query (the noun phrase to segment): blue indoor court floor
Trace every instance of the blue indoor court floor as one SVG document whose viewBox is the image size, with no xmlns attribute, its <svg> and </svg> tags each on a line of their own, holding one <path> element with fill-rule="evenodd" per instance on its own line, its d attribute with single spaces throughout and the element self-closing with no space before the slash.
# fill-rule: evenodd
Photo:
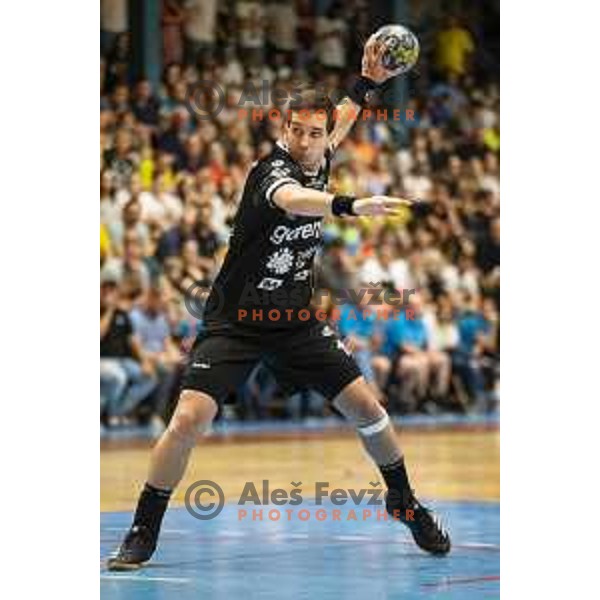
<svg viewBox="0 0 600 600">
<path fill-rule="evenodd" d="M 209 521 L 196 520 L 183 508 L 173 508 L 166 515 L 159 547 L 151 563 L 138 572 L 108 573 L 103 563 L 118 545 L 131 519 L 131 513 L 109 512 L 101 514 L 101 599 L 106 600 L 181 600 L 265 598 L 282 599 L 314 599 L 366 598 L 370 599 L 455 598 L 460 600 L 498 598 L 500 593 L 500 511 L 498 502 L 431 502 L 451 533 L 453 544 L 451 554 L 443 558 L 429 557 L 415 546 L 407 529 L 399 523 L 378 521 L 374 518 L 361 519 L 363 506 L 316 506 L 309 500 L 295 508 L 290 521 L 282 506 L 280 521 L 269 521 L 266 516 L 273 506 L 263 508 L 264 520 L 239 519 L 239 506 L 227 503 L 220 515 Z M 310 517 L 305 522 L 298 518 L 298 509 L 309 509 Z M 316 519 L 316 509 L 327 509 L 327 518 L 321 522 Z M 333 521 L 331 510 L 340 509 L 341 521 Z M 359 519 L 346 521 L 352 507 Z"/>
</svg>

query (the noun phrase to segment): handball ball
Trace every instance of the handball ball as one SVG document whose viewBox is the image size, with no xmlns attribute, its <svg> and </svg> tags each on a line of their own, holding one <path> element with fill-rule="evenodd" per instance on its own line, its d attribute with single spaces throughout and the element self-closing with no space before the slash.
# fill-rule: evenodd
<svg viewBox="0 0 600 600">
<path fill-rule="evenodd" d="M 401 25 L 388 25 L 381 28 L 372 35 L 369 41 L 373 40 L 385 43 L 386 49 L 382 58 L 382 65 L 395 75 L 406 73 L 413 68 L 418 59 L 419 53 L 419 44 L 416 36 L 408 29 Z"/>
</svg>

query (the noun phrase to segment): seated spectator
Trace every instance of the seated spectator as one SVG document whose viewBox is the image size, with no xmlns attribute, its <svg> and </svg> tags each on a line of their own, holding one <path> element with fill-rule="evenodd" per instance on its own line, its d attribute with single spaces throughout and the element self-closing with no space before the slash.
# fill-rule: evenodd
<svg viewBox="0 0 600 600">
<path fill-rule="evenodd" d="M 120 308 L 118 285 L 114 279 L 105 278 L 101 285 L 100 336 L 100 371 L 101 411 L 110 425 L 115 424 L 124 417 L 130 416 L 134 409 L 153 391 L 157 384 L 154 374 L 154 370 L 134 332 L 128 313 Z"/>
<path fill-rule="evenodd" d="M 446 76 L 461 76 L 465 74 L 469 68 L 471 55 L 475 49 L 474 41 L 472 36 L 466 28 L 460 25 L 459 20 L 451 16 L 447 18 L 444 28 L 438 32 L 435 40 L 436 50 L 435 62 L 438 69 Z"/>
<path fill-rule="evenodd" d="M 360 280 L 368 283 L 372 283 L 380 285 L 388 284 L 392 284 L 395 290 L 413 289 L 413 287 L 408 264 L 406 260 L 398 255 L 397 249 L 390 242 L 384 242 L 379 247 L 375 255 L 367 259 L 362 266 L 359 276 Z"/>
<path fill-rule="evenodd" d="M 198 253 L 201 259 L 201 263 L 206 270 L 210 272 L 214 269 L 215 262 L 214 258 L 221 244 L 219 237 L 214 229 L 212 224 L 213 212 L 213 206 L 210 200 L 205 200 L 200 203 L 198 211 L 198 217 L 195 228 L 195 238 L 198 244 Z"/>
<path fill-rule="evenodd" d="M 100 252 L 101 266 L 111 255 L 111 242 L 109 233 L 107 228 L 105 224 L 101 223 L 100 228 Z"/>
<path fill-rule="evenodd" d="M 101 272 L 101 277 L 107 278 L 107 277 L 120 283 L 127 279 L 134 279 L 138 283 L 142 290 L 147 290 L 151 283 L 151 269 L 144 254 L 138 235 L 134 230 L 129 230 L 125 235 L 123 257 L 114 257 L 106 261 Z"/>
<path fill-rule="evenodd" d="M 453 358 L 453 367 L 466 389 L 470 397 L 472 409 L 479 412 L 485 411 L 487 403 L 485 391 L 485 384 L 482 360 L 488 344 L 488 336 L 491 331 L 491 325 L 481 312 L 481 301 L 479 297 L 465 294 L 463 308 L 460 313 L 457 320 L 460 338 L 459 344 Z"/>
<path fill-rule="evenodd" d="M 456 263 L 445 262 L 441 272 L 441 277 L 445 291 L 455 294 L 459 294 L 463 292 L 467 292 L 471 295 L 479 295 L 480 291 L 479 287 L 480 277 L 480 273 L 476 266 L 474 258 L 475 246 L 471 242 L 463 244 Z"/>
<path fill-rule="evenodd" d="M 278 385 L 270 370 L 261 363 L 258 363 L 253 369 L 243 387 L 240 394 L 239 410 L 243 419 L 248 420 L 264 419 L 269 417 L 269 409 L 278 390 Z"/>
<path fill-rule="evenodd" d="M 427 168 L 418 163 L 414 167 L 410 173 L 404 178 L 404 186 L 407 196 L 410 198 L 420 199 L 425 201 L 429 201 L 432 187 L 432 183 L 428 173 Z"/>
<path fill-rule="evenodd" d="M 118 188 L 127 186 L 134 171 L 134 163 L 132 155 L 132 140 L 131 133 L 126 129 L 119 129 L 116 134 L 114 148 L 108 149 L 104 154 L 104 158 L 105 164 L 108 168 L 113 173 L 115 184 Z"/>
<path fill-rule="evenodd" d="M 100 217 L 101 223 L 109 226 L 119 222 L 121 217 L 121 210 L 117 204 L 115 195 L 115 191 L 112 172 L 105 168 L 101 173 L 100 194 Z"/>
<path fill-rule="evenodd" d="M 153 420 L 159 419 L 164 421 L 167 413 L 167 404 L 172 395 L 178 380 L 178 372 L 177 367 L 181 358 L 180 353 L 171 336 L 171 332 L 164 304 L 162 290 L 158 287 L 151 287 L 146 293 L 141 305 L 130 312 L 130 319 L 133 326 L 133 331 L 139 341 L 142 350 L 155 375 L 159 382 L 159 386 L 153 395 Z"/>
<path fill-rule="evenodd" d="M 231 228 L 238 204 L 238 191 L 235 187 L 232 177 L 228 175 L 221 180 L 219 188 L 219 193 L 214 195 L 212 204 L 213 206 L 211 224 L 221 243 L 226 243 L 231 232 Z"/>
<path fill-rule="evenodd" d="M 450 386 L 451 372 L 451 358 L 459 343 L 459 333 L 450 299 L 446 296 L 441 296 L 436 304 L 432 304 L 432 310 L 425 316 L 428 338 L 428 347 L 430 359 L 437 368 L 437 377 L 432 390 L 432 400 L 444 404 L 447 400 Z"/>
<path fill-rule="evenodd" d="M 195 240 L 195 231 L 198 213 L 198 209 L 194 206 L 190 204 L 186 204 L 180 222 L 176 225 L 168 229 L 164 232 L 159 240 L 156 255 L 157 258 L 162 264 L 167 258 L 180 256 L 185 242 L 189 240 Z"/>
<path fill-rule="evenodd" d="M 484 378 L 487 404 L 486 409 L 493 410 L 499 402 L 499 381 L 500 359 L 500 347 L 499 338 L 500 334 L 499 317 L 498 309 L 493 298 L 483 298 L 482 311 L 484 318 L 489 324 L 489 329 L 484 341 L 484 353 L 481 361 Z"/>
<path fill-rule="evenodd" d="M 412 295 L 408 305 L 397 318 L 389 319 L 386 329 L 386 353 L 392 361 L 393 374 L 400 380 L 400 399 L 405 408 L 412 410 L 423 407 L 432 398 L 438 398 L 447 392 L 450 362 L 448 357 L 443 353 L 430 350 L 430 341 L 423 313 L 422 299 L 417 295 Z"/>
<path fill-rule="evenodd" d="M 312 417 L 323 417 L 327 400 L 320 392 L 310 388 L 304 388 L 290 393 L 287 398 L 286 405 L 286 415 L 291 419 L 297 421 Z"/>
<path fill-rule="evenodd" d="M 489 226 L 479 246 L 479 251 L 477 255 L 477 262 L 483 273 L 483 278 L 482 287 L 496 298 L 497 303 L 499 303 L 500 275 L 500 219 L 497 218 L 489 222 Z"/>
<path fill-rule="evenodd" d="M 434 313 L 430 318 L 426 319 L 426 324 L 428 331 L 429 341 L 429 345 L 432 350 L 450 353 L 457 349 L 460 341 L 460 336 L 454 313 L 452 304 L 449 296 L 441 296 L 435 304 Z"/>
<path fill-rule="evenodd" d="M 355 262 L 349 252 L 348 252 L 342 239 L 333 239 L 325 249 L 320 262 L 319 285 L 322 287 L 335 290 L 346 289 L 351 286 Z"/>
<path fill-rule="evenodd" d="M 177 170 L 184 171 L 192 174 L 205 166 L 206 160 L 204 157 L 204 148 L 201 137 L 197 134 L 189 137 L 184 144 L 184 149 L 180 159 L 176 166 Z"/>
<path fill-rule="evenodd" d="M 383 399 L 383 391 L 386 387 L 391 365 L 389 359 L 381 353 L 383 338 L 381 331 L 378 325 L 378 319 L 383 311 L 382 306 L 369 306 L 371 295 L 365 293 L 357 303 L 345 303 L 339 307 L 340 317 L 338 324 L 339 331 L 343 338 L 346 346 L 357 362 L 365 379 L 372 387 L 378 398 Z M 361 290 L 354 290 L 359 294 Z M 376 313 L 379 308 L 380 314 Z M 367 285 L 362 290 L 366 290 Z"/>
<path fill-rule="evenodd" d="M 153 177 L 152 185 L 150 190 L 146 190 L 140 193 L 139 199 L 142 209 L 142 217 L 145 222 L 158 224 L 162 227 L 179 221 L 183 213 L 182 203 L 179 197 L 175 194 L 168 184 L 167 179 L 163 174 L 156 172 Z"/>
<path fill-rule="evenodd" d="M 185 242 L 182 252 L 182 278 L 180 284 L 183 289 L 187 289 L 196 282 L 201 282 L 209 279 L 210 270 L 199 255 L 198 244 L 196 240 L 192 239 Z"/>
<path fill-rule="evenodd" d="M 158 139 L 158 149 L 162 152 L 175 156 L 175 164 L 180 165 L 184 164 L 185 158 L 185 146 L 186 132 L 189 122 L 189 114 L 185 108 L 185 104 L 187 89 L 185 82 L 182 81 L 175 85 L 176 95 L 171 100 L 174 106 L 173 111 L 170 116 L 170 127 L 162 133 Z M 169 101 L 164 104 L 168 105 Z"/>
<path fill-rule="evenodd" d="M 160 105 L 158 99 L 154 96 L 150 80 L 144 79 L 138 82 L 135 89 L 134 97 L 132 103 L 132 110 L 138 121 L 147 125 L 154 126 L 158 125 Z"/>
<path fill-rule="evenodd" d="M 133 232 L 144 248 L 146 248 L 149 240 L 149 230 L 147 224 L 141 221 L 142 207 L 139 201 L 135 197 L 125 204 L 122 210 L 122 220 L 109 222 L 109 232 L 114 250 L 116 255 L 122 256 L 124 251 L 124 241 L 125 235 L 129 232 Z"/>
</svg>

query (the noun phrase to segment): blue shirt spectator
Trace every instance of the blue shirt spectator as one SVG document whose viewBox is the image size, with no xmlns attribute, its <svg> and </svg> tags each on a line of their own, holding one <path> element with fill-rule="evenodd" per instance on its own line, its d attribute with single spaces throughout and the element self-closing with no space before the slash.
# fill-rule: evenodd
<svg viewBox="0 0 600 600">
<path fill-rule="evenodd" d="M 151 353 L 163 353 L 166 349 L 167 341 L 170 335 L 170 328 L 165 313 L 160 313 L 152 314 L 139 308 L 134 308 L 130 314 L 130 318 L 133 325 L 133 329 L 145 351 Z"/>
<path fill-rule="evenodd" d="M 373 348 L 381 337 L 377 333 L 378 329 L 377 314 L 368 305 L 362 306 L 350 304 L 343 304 L 340 309 L 340 315 L 338 326 L 340 333 L 345 339 L 367 382 L 375 382 L 375 375 L 372 364 L 373 358 Z"/>
<path fill-rule="evenodd" d="M 372 339 L 375 330 L 377 316 L 374 311 L 364 316 L 362 308 L 354 305 L 347 304 L 343 304 L 340 309 L 340 317 L 338 326 L 341 334 L 344 337 L 352 335 L 362 339 Z"/>
<path fill-rule="evenodd" d="M 393 318 L 389 320 L 386 328 L 386 336 L 384 349 L 386 354 L 389 356 L 393 355 L 401 346 L 407 344 L 422 350 L 426 350 L 428 342 L 427 330 L 422 316 L 414 316 L 411 318 L 407 318 L 406 312 L 402 312 L 397 318 Z"/>
<path fill-rule="evenodd" d="M 459 346 L 459 350 L 465 354 L 470 355 L 474 352 L 478 338 L 482 335 L 488 334 L 490 330 L 490 325 L 480 312 L 473 311 L 462 312 L 458 319 L 458 326 L 460 338 Z"/>
</svg>

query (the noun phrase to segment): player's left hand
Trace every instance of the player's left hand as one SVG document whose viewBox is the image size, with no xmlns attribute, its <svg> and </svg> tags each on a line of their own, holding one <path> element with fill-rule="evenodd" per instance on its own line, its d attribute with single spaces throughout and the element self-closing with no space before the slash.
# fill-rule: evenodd
<svg viewBox="0 0 600 600">
<path fill-rule="evenodd" d="M 382 59 L 385 49 L 385 45 L 381 42 L 371 40 L 365 45 L 362 60 L 362 66 L 361 75 L 370 79 L 379 85 L 393 76 L 393 73 L 382 66 Z"/>
<path fill-rule="evenodd" d="M 353 210 L 357 215 L 362 216 L 401 215 L 405 209 L 404 207 L 413 205 L 415 202 L 409 199 L 384 196 L 373 196 L 373 197 L 358 199 L 354 201 Z"/>
</svg>

